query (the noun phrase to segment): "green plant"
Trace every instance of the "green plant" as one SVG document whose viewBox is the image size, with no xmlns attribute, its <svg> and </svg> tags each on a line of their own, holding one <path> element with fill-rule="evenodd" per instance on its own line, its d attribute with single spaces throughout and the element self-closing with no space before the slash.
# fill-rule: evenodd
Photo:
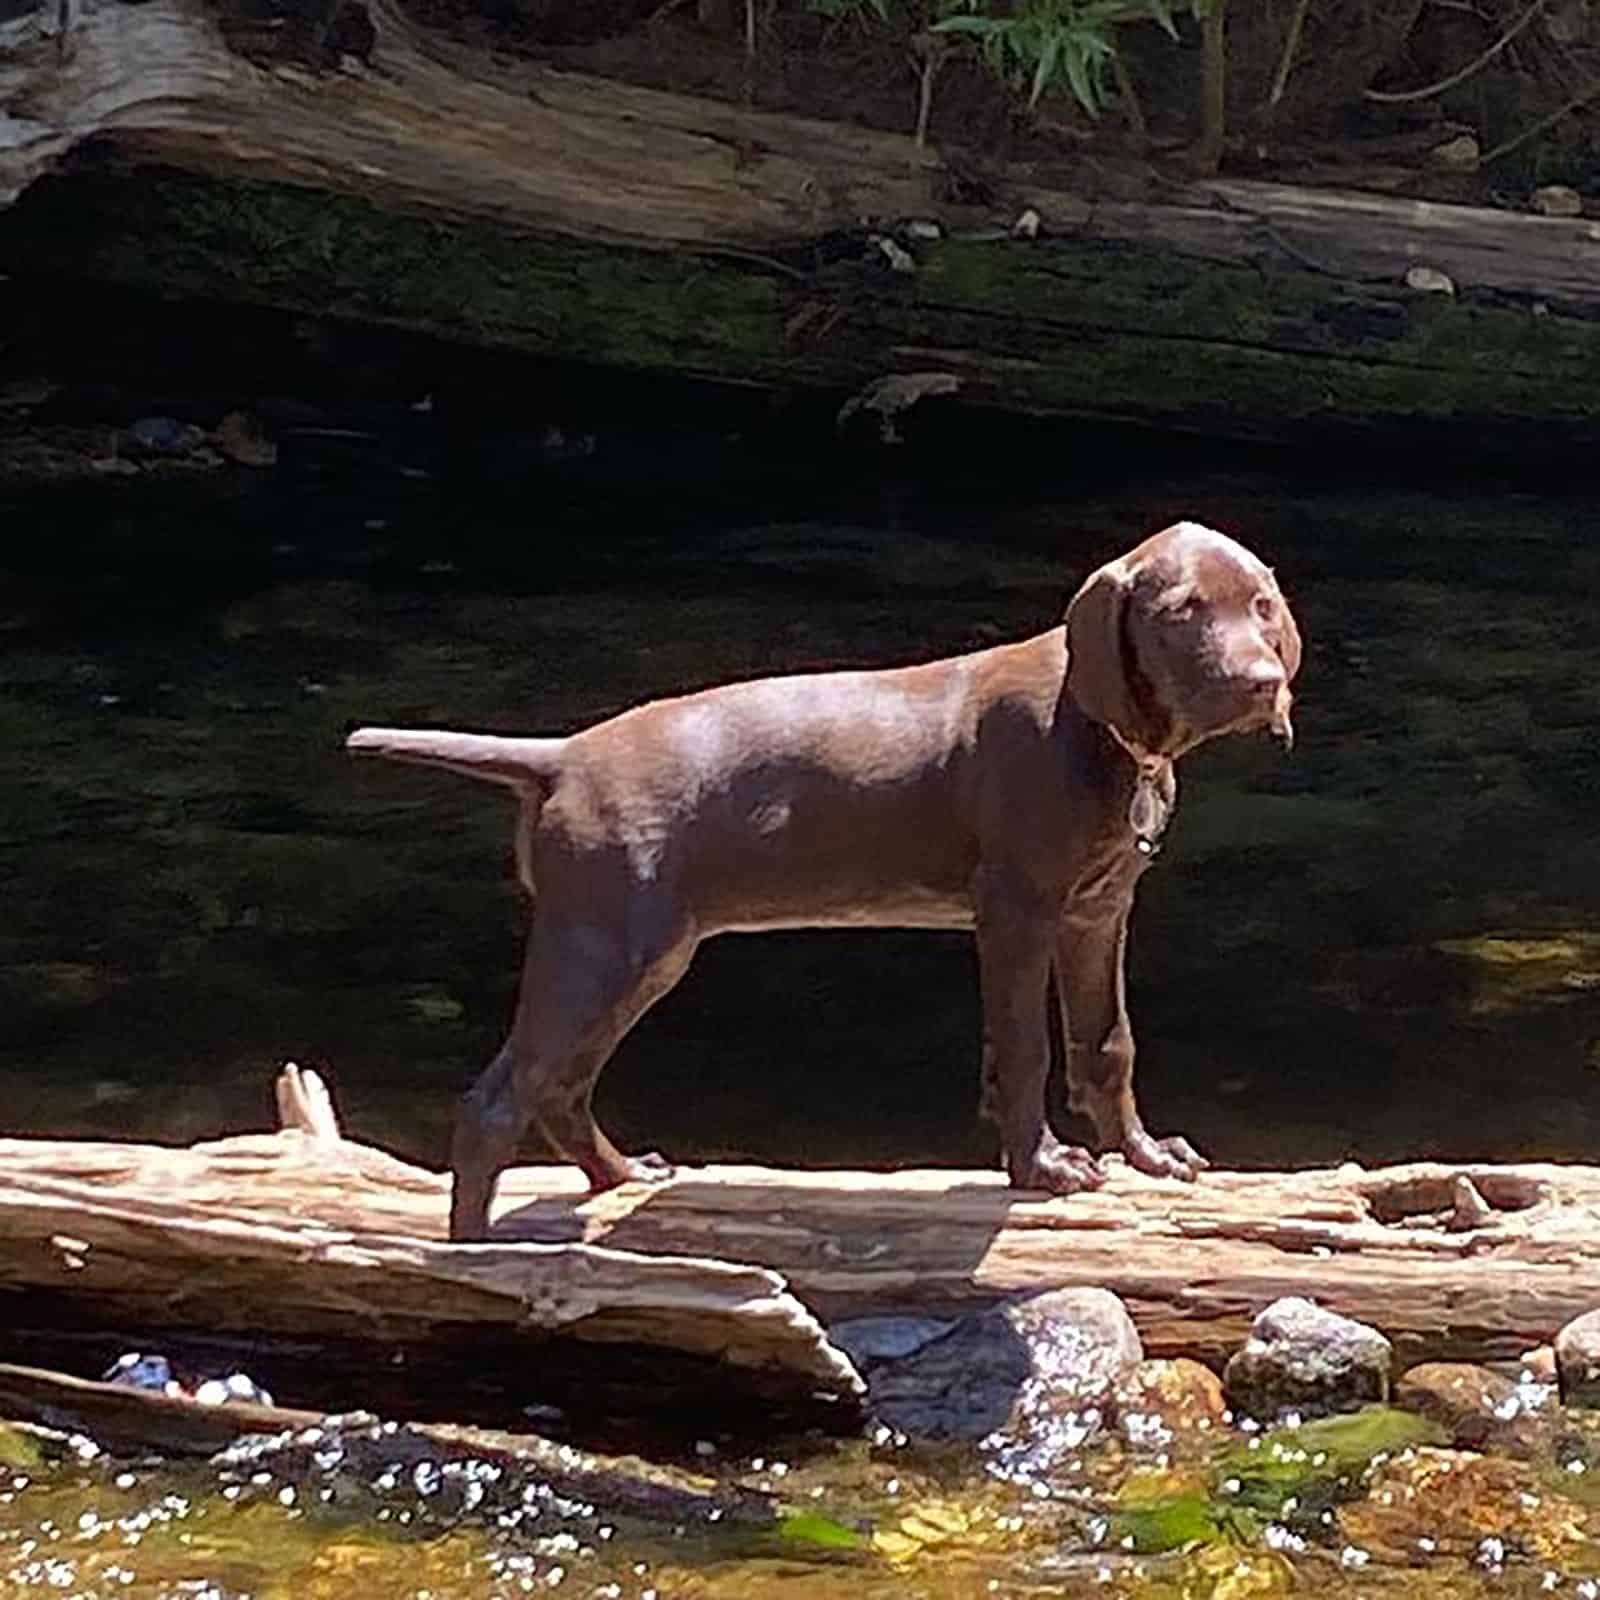
<svg viewBox="0 0 1600 1600">
<path fill-rule="evenodd" d="M 924 141 L 934 78 L 948 48 L 965 41 L 1005 85 L 1023 94 L 1031 112 L 1050 91 L 1065 87 L 1088 114 L 1098 117 L 1114 89 L 1130 102 L 1129 113 L 1137 126 L 1141 120 L 1126 73 L 1119 70 L 1115 41 L 1116 29 L 1125 23 L 1154 20 L 1176 39 L 1174 0 L 808 0 L 809 10 L 830 20 L 888 24 L 893 18 L 892 6 L 906 5 L 913 30 L 912 50 L 919 74 L 918 144 Z M 1198 18 L 1221 6 L 1221 0 L 1187 0 L 1188 9 Z"/>
<path fill-rule="evenodd" d="M 965 36 L 974 42 L 986 64 L 1006 83 L 1019 87 L 1026 83 L 1028 108 L 1032 111 L 1046 92 L 1064 82 L 1082 107 L 1096 116 L 1105 101 L 1111 62 L 1115 52 L 1114 28 L 1127 14 L 1126 0 L 1024 0 L 1006 15 L 989 11 L 989 0 L 955 0 L 953 12 L 932 23 L 933 33 Z"/>
</svg>

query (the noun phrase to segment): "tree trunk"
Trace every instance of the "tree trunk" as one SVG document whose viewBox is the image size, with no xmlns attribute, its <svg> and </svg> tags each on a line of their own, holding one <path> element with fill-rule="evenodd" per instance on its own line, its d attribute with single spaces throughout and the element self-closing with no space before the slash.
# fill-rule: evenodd
<svg viewBox="0 0 1600 1600">
<path fill-rule="evenodd" d="M 1169 188 L 1148 177 L 1139 196 L 1077 196 L 1034 170 L 946 162 L 910 139 L 491 60 L 416 31 L 388 0 L 373 4 L 379 37 L 371 68 L 333 72 L 281 59 L 260 66 L 228 45 L 266 49 L 242 24 L 219 27 L 203 0 L 101 1 L 62 54 L 33 17 L 0 26 L 0 206 L 0 268 L 20 280 L 133 285 L 161 294 L 300 309 L 563 359 L 845 397 L 889 373 L 936 372 L 955 382 L 954 403 L 1043 415 L 1111 417 L 1245 437 L 1302 437 L 1307 425 L 1468 428 L 1498 439 L 1591 443 L 1599 432 L 1591 378 L 1600 351 L 1600 276 L 1588 222 L 1228 181 Z M 1454 294 L 1407 287 L 1414 266 L 1445 274 Z M 896 236 L 900 219 L 939 220 L 942 240 Z M 1027 207 L 1044 218 L 1039 238 L 1013 238 L 1010 224 Z M 97 159 L 40 182 L 90 139 Z"/>
<path fill-rule="evenodd" d="M 1058 1201 L 1014 1194 L 997 1173 L 926 1171 L 880 1174 L 723 1167 L 684 1169 L 670 1182 L 587 1197 L 580 1174 L 566 1167 L 520 1167 L 504 1177 L 492 1246 L 445 1245 L 447 1180 L 350 1141 L 292 1131 L 181 1148 L 0 1140 L 0 1293 L 41 1323 L 41 1295 L 69 1322 L 268 1331 L 425 1347 L 479 1325 L 526 1337 L 639 1342 L 706 1353 L 853 1397 L 856 1378 L 805 1311 L 833 1320 L 874 1313 L 958 1314 L 1012 1296 L 1070 1284 L 1106 1286 L 1126 1299 L 1150 1354 L 1224 1361 L 1261 1307 L 1283 1294 L 1305 1294 L 1387 1332 L 1404 1360 L 1512 1358 L 1600 1300 L 1600 1167 L 1447 1167 L 1427 1164 L 1368 1172 L 1354 1166 L 1295 1173 L 1211 1173 L 1194 1186 L 1143 1179 L 1119 1165 L 1107 1190 Z"/>
</svg>

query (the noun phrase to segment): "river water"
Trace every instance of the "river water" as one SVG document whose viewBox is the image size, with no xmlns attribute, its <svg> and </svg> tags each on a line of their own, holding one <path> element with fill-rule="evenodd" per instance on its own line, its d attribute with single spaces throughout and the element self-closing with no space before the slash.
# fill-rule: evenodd
<svg viewBox="0 0 1600 1600">
<path fill-rule="evenodd" d="M 1131 996 L 1146 1117 L 1236 1167 L 1419 1157 L 1589 1158 L 1600 1130 L 1600 853 L 1594 849 L 1600 637 L 1592 624 L 1600 565 L 1589 500 L 1494 483 L 1417 487 L 1322 462 L 1271 471 L 1134 441 L 991 471 L 971 462 L 895 475 L 686 456 L 671 444 L 502 495 L 448 494 L 416 475 L 308 470 L 266 489 L 230 479 L 67 487 L 4 496 L 0 596 L 0 1099 L 5 1133 L 187 1141 L 269 1124 L 272 1074 L 288 1058 L 324 1071 L 350 1134 L 439 1165 L 453 1101 L 492 1053 L 509 1012 L 522 911 L 510 878 L 508 806 L 498 794 L 447 776 L 348 761 L 341 738 L 359 720 L 559 733 L 653 695 L 752 673 L 921 660 L 1050 627 L 1084 572 L 1178 515 L 1232 531 L 1275 565 L 1307 638 L 1293 756 L 1243 740 L 1192 757 L 1166 852 L 1143 884 L 1131 951 Z M 977 1013 L 969 941 L 955 935 L 832 932 L 718 940 L 624 1046 L 601 1083 L 600 1113 L 624 1147 L 794 1165 L 990 1164 L 994 1146 L 975 1122 Z M 423 1559 L 365 1520 L 316 1535 L 269 1504 L 227 1505 L 212 1566 L 178 1543 L 128 1581 L 74 1568 L 81 1593 L 511 1594 L 529 1568 L 488 1576 L 493 1529 L 458 1527 Z M 959 1557 L 868 1575 L 784 1556 L 680 1572 L 662 1594 L 928 1594 L 1103 1592 L 1105 1579 L 1034 1555 L 985 1558 L 981 1539 Z M 1113 1578 L 1125 1593 L 1412 1592 L 1423 1579 L 1378 1565 L 1352 1578 L 1333 1553 L 1287 1579 L 1271 1562 L 1227 1591 L 1218 1568 Z M 136 1514 L 139 1495 L 198 1495 L 174 1470 L 114 1491 L 68 1473 L 0 1505 L 12 1552 L 44 1522 Z M 613 1561 L 579 1592 L 642 1592 L 652 1581 Z M 933 1476 L 918 1492 L 971 1507 L 991 1491 Z M 1492 1580 L 1463 1561 L 1426 1593 L 1472 1593 Z"/>
</svg>

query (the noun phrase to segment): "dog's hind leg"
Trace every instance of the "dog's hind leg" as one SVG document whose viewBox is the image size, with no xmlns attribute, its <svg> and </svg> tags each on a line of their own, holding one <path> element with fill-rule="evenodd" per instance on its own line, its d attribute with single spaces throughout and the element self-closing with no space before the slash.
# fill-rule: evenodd
<svg viewBox="0 0 1600 1600">
<path fill-rule="evenodd" d="M 450 1235 L 457 1240 L 485 1238 L 497 1176 L 513 1161 L 527 1128 L 536 1127 L 555 1150 L 580 1167 L 596 1192 L 632 1180 L 658 1178 L 668 1170 L 659 1157 L 630 1158 L 619 1152 L 594 1121 L 590 1102 L 598 1075 L 628 1029 L 676 983 L 688 966 L 698 939 L 684 923 L 638 917 L 625 932 L 556 916 L 543 902 L 535 910 L 516 1015 L 506 1044 L 460 1104 L 452 1147 L 454 1181 Z"/>
</svg>

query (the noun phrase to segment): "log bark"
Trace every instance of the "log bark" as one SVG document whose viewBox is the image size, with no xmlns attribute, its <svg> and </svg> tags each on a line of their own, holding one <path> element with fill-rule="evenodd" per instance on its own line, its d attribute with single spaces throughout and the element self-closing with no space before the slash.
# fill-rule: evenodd
<svg viewBox="0 0 1600 1600">
<path fill-rule="evenodd" d="M 1222 433 L 1279 437 L 1319 422 L 1522 429 L 1557 442 L 1592 439 L 1598 423 L 1590 379 L 1600 347 L 1597 223 L 1234 181 L 1169 186 L 1146 174 L 1134 195 L 1074 193 L 1056 173 L 943 157 L 905 138 L 485 59 L 417 31 L 389 0 L 376 0 L 379 45 L 372 68 L 340 73 L 245 59 L 203 0 L 101 1 L 86 9 L 67 50 L 30 18 L 0 29 L 0 203 L 22 197 L 0 216 L 0 269 L 25 278 L 102 282 L 356 318 L 562 358 L 791 390 L 857 391 L 887 373 L 938 372 L 958 383 L 958 402 L 1047 415 L 1100 415 Z M 910 244 L 914 271 L 896 271 L 874 240 L 905 218 L 938 219 L 946 236 Z M 39 181 L 89 143 L 112 173 Z M 1406 271 L 1421 264 L 1449 276 L 1455 296 L 1408 290 Z M 1008 224 L 1027 206 L 1045 220 L 1041 238 L 1012 239 Z"/>
<path fill-rule="evenodd" d="M 845 1397 L 860 1391 L 851 1367 L 772 1271 L 664 1252 L 646 1257 L 594 1244 L 457 1246 L 316 1222 L 301 1202 L 286 1215 L 191 1199 L 178 1173 L 157 1154 L 142 1176 L 107 1199 L 104 1187 L 17 1175 L 0 1185 L 0 1295 L 46 1294 L 114 1322 L 291 1336 L 361 1337 L 389 1348 L 422 1346 L 488 1328 L 535 1343 L 540 1337 L 672 1348 Z M 285 1134 L 288 1163 L 273 1163 L 292 1185 L 317 1187 L 324 1145 Z"/>
<path fill-rule="evenodd" d="M 854 1376 L 795 1300 L 829 1321 L 890 1310 L 946 1316 L 1063 1284 L 1103 1285 L 1126 1299 L 1151 1355 L 1225 1360 L 1262 1306 L 1283 1294 L 1305 1294 L 1389 1333 L 1403 1359 L 1510 1359 L 1600 1301 L 1600 1167 L 1550 1165 L 1325 1169 L 1294 1173 L 1213 1172 L 1194 1187 L 1143 1178 L 1118 1163 L 1104 1192 L 1058 1200 L 1018 1197 L 988 1172 L 787 1172 L 745 1167 L 684 1168 L 670 1182 L 589 1197 L 568 1167 L 521 1167 L 505 1176 L 492 1246 L 444 1245 L 449 1180 L 353 1142 L 289 1131 L 175 1149 L 145 1145 L 0 1140 L 0 1296 L 46 1293 L 101 1317 L 159 1324 L 417 1340 L 477 1321 L 592 1340 L 624 1339 L 724 1352 L 735 1362 L 783 1362 L 804 1381 L 851 1394 Z"/>
<path fill-rule="evenodd" d="M 425 1358 L 464 1344 L 533 1347 L 554 1342 L 591 1347 L 639 1347 L 676 1352 L 703 1362 L 702 1381 L 719 1366 L 753 1393 L 808 1394 L 849 1404 L 863 1392 L 860 1377 L 775 1273 L 760 1267 L 663 1251 L 644 1256 L 578 1239 L 556 1243 L 460 1246 L 437 1242 L 426 1221 L 444 1200 L 443 1179 L 343 1138 L 321 1079 L 290 1066 L 277 1081 L 281 1134 L 190 1149 L 4 1140 L 0 1155 L 0 1326 L 29 1327 L 34 1346 L 54 1316 L 76 1330 L 88 1325 L 286 1339 L 321 1338 Z M 343 1192 L 332 1213 L 363 1220 L 353 1227 L 324 1223 L 321 1201 Z M 418 1225 L 390 1232 L 394 1217 Z"/>
</svg>

